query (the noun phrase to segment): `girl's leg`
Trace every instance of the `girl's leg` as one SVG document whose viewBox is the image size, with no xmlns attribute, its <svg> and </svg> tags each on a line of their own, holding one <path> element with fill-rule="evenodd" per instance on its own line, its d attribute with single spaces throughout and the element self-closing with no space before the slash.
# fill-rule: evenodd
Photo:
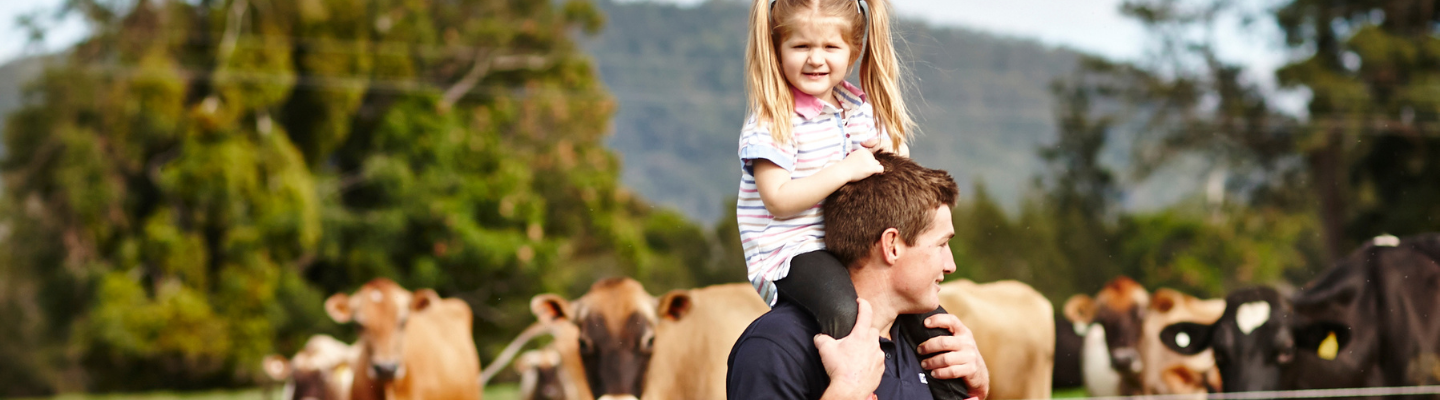
<svg viewBox="0 0 1440 400">
<path fill-rule="evenodd" d="M 857 295 L 847 269 L 829 252 L 821 250 L 796 255 L 791 261 L 791 267 L 786 277 L 775 282 L 780 297 L 797 303 L 816 317 L 822 332 L 838 339 L 847 336 L 852 330 L 858 314 Z"/>
<path fill-rule="evenodd" d="M 933 315 L 946 313 L 942 306 L 935 310 L 924 314 L 902 314 L 897 317 L 896 322 L 900 329 L 900 333 L 904 336 L 911 346 L 917 346 L 932 338 L 940 336 L 949 336 L 950 332 L 946 329 L 940 328 L 929 328 L 924 325 L 924 320 Z M 926 378 L 933 397 L 937 400 L 961 400 L 969 398 L 968 389 L 963 379 L 951 379 L 943 380 L 935 378 L 926 370 Z M 928 355 L 921 354 L 922 359 Z"/>
</svg>

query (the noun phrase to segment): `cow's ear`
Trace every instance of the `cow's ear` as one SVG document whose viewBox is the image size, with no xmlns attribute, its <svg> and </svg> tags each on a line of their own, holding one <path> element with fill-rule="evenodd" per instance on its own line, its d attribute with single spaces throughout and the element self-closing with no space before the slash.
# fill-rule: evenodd
<svg viewBox="0 0 1440 400">
<path fill-rule="evenodd" d="M 325 301 L 324 306 L 326 313 L 335 321 L 339 323 L 347 323 L 351 321 L 353 316 L 353 311 L 350 305 L 349 296 L 344 293 L 338 293 L 331 296 Z"/>
<path fill-rule="evenodd" d="M 658 307 L 658 315 L 664 318 L 674 321 L 678 321 L 682 319 L 689 313 L 692 308 L 693 304 L 692 298 L 686 290 L 673 290 L 661 298 Z"/>
<path fill-rule="evenodd" d="M 564 320 L 572 320 L 573 313 L 570 302 L 557 295 L 547 293 L 538 295 L 533 297 L 530 305 L 532 312 L 541 323 L 548 323 Z"/>
<path fill-rule="evenodd" d="M 1197 354 L 1209 348 L 1212 330 L 1212 325 L 1207 325 L 1190 322 L 1182 322 L 1168 325 L 1160 331 L 1159 338 L 1166 347 L 1180 354 L 1189 355 Z"/>
<path fill-rule="evenodd" d="M 288 379 L 290 374 L 290 363 L 286 358 L 280 355 L 271 354 L 262 359 L 262 368 L 266 374 L 275 380 L 280 381 Z"/>
<path fill-rule="evenodd" d="M 1346 347 L 1351 339 L 1352 331 L 1347 325 L 1326 321 L 1322 321 L 1309 324 L 1296 329 L 1294 333 L 1297 351 L 1312 353 L 1325 360 L 1333 360 L 1338 357 L 1340 351 Z"/>
<path fill-rule="evenodd" d="M 1167 313 L 1177 305 L 1185 300 L 1185 295 L 1177 291 L 1166 288 L 1161 288 L 1154 293 L 1149 304 L 1149 309 L 1153 310 L 1160 313 Z"/>
<path fill-rule="evenodd" d="M 437 292 L 432 289 L 421 289 L 414 292 L 411 303 L 411 310 L 417 312 L 439 303 L 441 299 Z"/>
<path fill-rule="evenodd" d="M 1095 311 L 1093 299 L 1089 296 L 1084 294 L 1076 294 L 1068 299 L 1063 308 L 1063 312 L 1066 318 L 1072 322 L 1074 322 L 1088 325 L 1093 319 Z"/>
</svg>

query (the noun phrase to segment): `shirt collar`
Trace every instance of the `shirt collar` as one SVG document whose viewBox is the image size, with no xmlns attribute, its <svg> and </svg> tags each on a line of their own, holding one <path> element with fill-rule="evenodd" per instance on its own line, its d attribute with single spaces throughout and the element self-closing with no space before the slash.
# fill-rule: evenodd
<svg viewBox="0 0 1440 400">
<path fill-rule="evenodd" d="M 790 88 L 795 99 L 795 111 L 806 120 L 812 119 L 821 114 L 828 104 L 813 96 L 803 92 L 792 86 Z M 842 81 L 842 84 L 834 89 L 837 98 L 843 108 L 848 110 L 860 105 L 868 100 L 865 93 L 859 88 L 846 81 Z M 858 98 L 858 102 L 854 101 Z"/>
</svg>

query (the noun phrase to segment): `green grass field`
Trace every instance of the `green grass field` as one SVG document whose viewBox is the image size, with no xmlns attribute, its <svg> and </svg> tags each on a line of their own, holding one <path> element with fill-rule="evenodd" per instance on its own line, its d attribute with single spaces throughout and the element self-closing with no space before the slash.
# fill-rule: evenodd
<svg viewBox="0 0 1440 400">
<path fill-rule="evenodd" d="M 235 391 L 187 392 L 180 393 L 172 392 L 157 392 L 120 394 L 88 395 L 70 394 L 50 398 L 57 400 L 119 400 L 124 399 L 147 400 L 279 400 L 280 389 L 277 385 L 267 396 L 262 389 L 258 388 Z M 487 387 L 484 396 L 484 400 L 519 400 L 518 385 L 511 383 L 501 383 Z M 1057 390 L 1051 394 L 1055 398 L 1076 398 L 1085 397 L 1087 392 L 1082 388 Z"/>
<path fill-rule="evenodd" d="M 109 394 L 70 394 L 53 397 L 48 399 L 61 400 L 198 400 L 279 400 L 281 387 L 277 385 L 267 394 L 262 388 L 257 388 L 233 391 L 175 392 L 160 392 Z M 488 400 L 519 400 L 518 384 L 508 383 L 501 383 L 487 386 L 483 399 Z"/>
</svg>

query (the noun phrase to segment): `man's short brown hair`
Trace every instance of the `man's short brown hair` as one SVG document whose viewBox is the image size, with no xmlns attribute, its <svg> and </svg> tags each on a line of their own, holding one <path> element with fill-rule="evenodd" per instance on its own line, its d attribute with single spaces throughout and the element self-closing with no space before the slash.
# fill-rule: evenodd
<svg viewBox="0 0 1440 400">
<path fill-rule="evenodd" d="M 905 244 L 913 246 L 919 234 L 930 228 L 935 209 L 941 206 L 954 207 L 959 188 L 947 171 L 925 168 L 907 158 L 885 152 L 874 155 L 884 168 L 884 172 L 843 186 L 827 197 L 822 207 L 825 230 L 825 242 L 829 251 L 846 266 L 854 267 L 856 262 L 867 257 L 885 229 L 896 228 Z"/>
</svg>

